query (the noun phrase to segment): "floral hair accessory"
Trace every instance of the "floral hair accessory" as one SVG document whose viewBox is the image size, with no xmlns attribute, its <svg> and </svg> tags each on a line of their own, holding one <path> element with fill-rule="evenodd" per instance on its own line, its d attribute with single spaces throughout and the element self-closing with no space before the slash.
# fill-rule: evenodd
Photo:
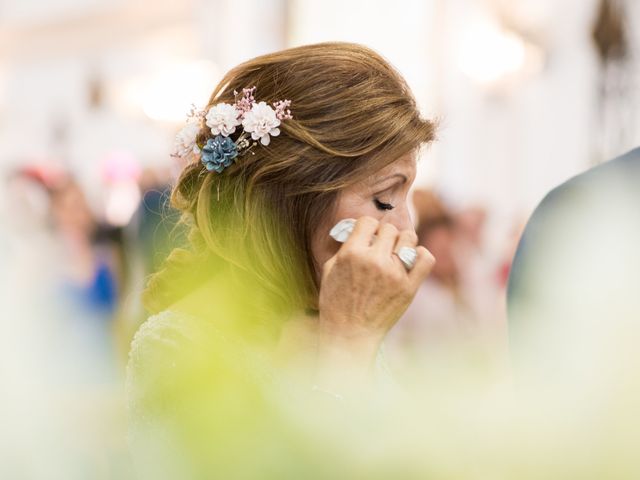
<svg viewBox="0 0 640 480">
<path fill-rule="evenodd" d="M 193 105 L 188 115 L 186 124 L 176 136 L 172 156 L 181 158 L 185 158 L 192 154 L 196 155 L 199 154 L 200 150 L 196 142 L 197 137 L 201 127 L 200 125 L 204 116 L 204 112 L 197 110 Z"/>
<path fill-rule="evenodd" d="M 258 102 L 250 111 L 245 114 L 242 124 L 245 132 L 251 133 L 251 137 L 254 141 L 259 139 L 264 146 L 269 145 L 270 141 L 270 136 L 278 136 L 280 132 L 279 126 L 281 122 L 277 117 L 274 109 L 273 109 L 264 102 Z"/>
<path fill-rule="evenodd" d="M 206 115 L 206 125 L 210 127 L 212 134 L 217 135 L 222 135 L 227 137 L 236 131 L 236 127 L 240 125 L 239 113 L 233 105 L 221 103 L 210 108 L 210 109 Z"/>
<path fill-rule="evenodd" d="M 238 153 L 236 144 L 228 137 L 218 135 L 214 138 L 209 138 L 202 149 L 201 156 L 201 161 L 208 171 L 215 171 L 219 173 L 232 164 Z"/>
<path fill-rule="evenodd" d="M 234 162 L 240 156 L 244 155 L 258 145 L 269 146 L 272 137 L 277 137 L 281 133 L 280 128 L 281 122 L 293 119 L 290 109 L 291 100 L 283 100 L 275 102 L 270 106 L 265 101 L 256 102 L 254 95 L 257 87 L 243 89 L 241 93 L 234 91 L 235 104 L 219 103 L 212 106 L 206 111 L 199 111 L 193 108 L 188 116 L 187 123 L 176 136 L 173 157 L 186 158 L 192 155 L 198 157 L 207 170 L 220 173 Z M 201 131 L 206 126 L 212 137 L 201 139 Z"/>
</svg>

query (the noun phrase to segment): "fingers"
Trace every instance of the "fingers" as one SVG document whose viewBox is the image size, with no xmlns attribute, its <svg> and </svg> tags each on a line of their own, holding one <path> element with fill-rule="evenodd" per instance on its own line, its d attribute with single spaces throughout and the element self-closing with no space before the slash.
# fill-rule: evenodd
<svg viewBox="0 0 640 480">
<path fill-rule="evenodd" d="M 351 247 L 370 247 L 373 237 L 378 229 L 379 221 L 371 217 L 364 216 L 357 220 L 352 234 L 349 237 L 345 243 L 346 246 Z"/>
<path fill-rule="evenodd" d="M 393 262 L 406 271 L 408 269 L 401 260 L 397 253 L 401 248 L 405 247 L 414 248 L 417 243 L 417 236 L 414 230 L 404 230 L 398 233 L 397 239 L 394 245 L 392 246 L 391 255 Z"/>
<path fill-rule="evenodd" d="M 436 262 L 435 258 L 427 249 L 422 246 L 416 246 L 417 257 L 416 262 L 412 270 L 408 274 L 412 282 L 417 286 L 428 276 Z"/>
<path fill-rule="evenodd" d="M 395 226 L 389 223 L 383 223 L 378 228 L 373 246 L 375 250 L 383 254 L 389 255 L 391 254 L 399 236 L 399 231 Z"/>
<path fill-rule="evenodd" d="M 395 247 L 392 251 L 397 252 L 400 248 L 405 247 L 415 248 L 417 244 L 418 240 L 416 232 L 413 230 L 404 230 L 399 233 Z"/>
<path fill-rule="evenodd" d="M 363 248 L 373 247 L 378 254 L 386 256 L 405 271 L 406 267 L 394 252 L 404 247 L 414 248 L 417 243 L 417 236 L 414 230 L 399 231 L 392 223 L 382 223 L 371 217 L 365 216 L 357 219 L 352 233 L 345 243 L 343 251 L 354 251 Z M 422 281 L 430 272 L 436 259 L 423 247 L 418 246 L 416 264 L 409 274 L 413 281 Z"/>
</svg>

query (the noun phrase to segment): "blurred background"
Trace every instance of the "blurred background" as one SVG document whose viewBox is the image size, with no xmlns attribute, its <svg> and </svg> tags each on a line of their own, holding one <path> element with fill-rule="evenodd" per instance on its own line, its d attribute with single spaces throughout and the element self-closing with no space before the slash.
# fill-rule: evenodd
<svg viewBox="0 0 640 480">
<path fill-rule="evenodd" d="M 372 47 L 389 59 L 408 80 L 426 117 L 439 119 L 439 140 L 422 154 L 413 202 L 420 240 L 437 256 L 438 266 L 387 343 L 392 362 L 413 361 L 430 342 L 463 332 L 473 336 L 479 324 L 504 324 L 503 298 L 511 260 L 525 221 L 546 192 L 568 178 L 640 145 L 640 3 L 634 0 L 252 0 L 182 0 L 170 2 L 143 0 L 0 0 L 0 366 L 0 466 L 2 478 L 123 478 L 130 474 L 124 437 L 122 377 L 130 338 L 146 316 L 138 299 L 146 276 L 155 269 L 180 231 L 165 203 L 170 184 L 181 167 L 169 156 L 175 134 L 192 105 L 204 106 L 214 85 L 229 68 L 251 57 L 287 47 L 329 40 L 355 41 Z M 35 450 L 44 461 L 31 462 Z"/>
</svg>

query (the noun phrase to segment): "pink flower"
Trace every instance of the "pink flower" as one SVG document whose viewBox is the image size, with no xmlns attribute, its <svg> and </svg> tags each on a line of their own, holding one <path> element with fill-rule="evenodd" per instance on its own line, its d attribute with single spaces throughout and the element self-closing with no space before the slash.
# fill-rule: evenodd
<svg viewBox="0 0 640 480">
<path fill-rule="evenodd" d="M 283 120 L 292 119 L 293 117 L 289 108 L 291 105 L 291 100 L 284 100 L 282 101 L 278 101 L 273 104 L 275 108 L 276 116 L 279 120 Z"/>
<path fill-rule="evenodd" d="M 240 118 L 244 118 L 244 115 L 250 111 L 253 106 L 255 102 L 254 94 L 256 89 L 255 85 L 254 87 L 250 88 L 244 88 L 242 92 L 242 97 L 236 100 L 235 104 L 235 108 L 240 112 Z M 237 98 L 238 92 L 234 90 L 234 94 Z"/>
</svg>

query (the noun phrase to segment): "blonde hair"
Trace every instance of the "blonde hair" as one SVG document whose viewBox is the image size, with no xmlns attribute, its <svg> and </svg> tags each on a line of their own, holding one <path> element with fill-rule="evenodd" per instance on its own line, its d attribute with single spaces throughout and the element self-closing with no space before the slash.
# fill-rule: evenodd
<svg viewBox="0 0 640 480">
<path fill-rule="evenodd" d="M 248 273 L 263 296 L 270 299 L 272 308 L 307 308 L 315 306 L 318 294 L 317 271 L 311 252 L 311 241 L 314 230 L 335 206 L 339 191 L 388 165 L 400 157 L 433 140 L 435 135 L 434 123 L 421 118 L 411 91 L 403 78 L 385 59 L 367 47 L 349 43 L 322 43 L 283 50 L 250 60 L 230 70 L 215 88 L 209 100 L 209 106 L 221 102 L 234 103 L 234 90 L 256 86 L 256 100 L 270 103 L 282 99 L 291 99 L 293 119 L 282 122 L 280 136 L 273 138 L 269 147 L 259 146 L 220 174 L 208 173 L 198 160 L 185 167 L 172 193 L 172 205 L 182 212 L 191 229 L 191 246 L 172 252 L 161 271 L 153 276 L 145 293 L 145 304 L 152 312 L 164 309 L 185 293 L 180 286 L 188 285 L 175 276 L 179 268 L 202 281 L 211 275 L 212 263 L 230 265 L 232 271 Z M 205 125 L 199 135 L 199 142 L 213 136 Z"/>
</svg>

